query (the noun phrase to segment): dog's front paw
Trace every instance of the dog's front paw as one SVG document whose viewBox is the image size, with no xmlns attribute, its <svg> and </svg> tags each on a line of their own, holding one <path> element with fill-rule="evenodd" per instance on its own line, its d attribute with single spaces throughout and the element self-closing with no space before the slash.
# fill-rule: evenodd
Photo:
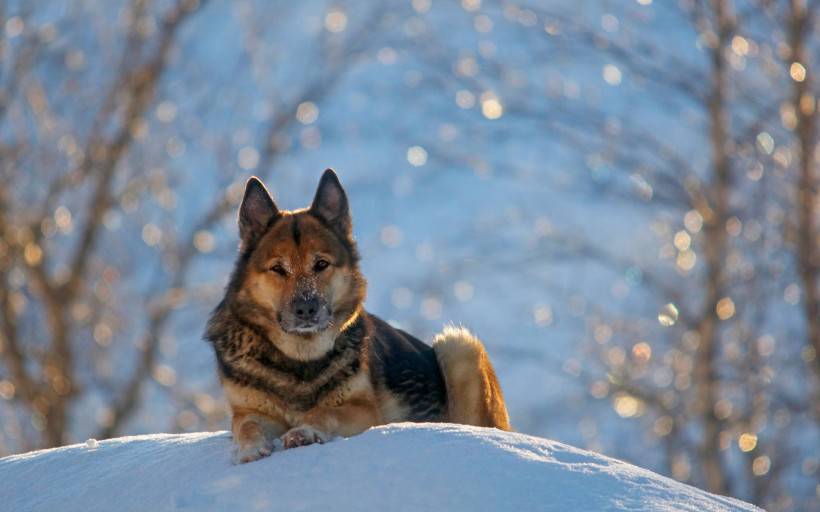
<svg viewBox="0 0 820 512">
<path fill-rule="evenodd" d="M 234 463 L 239 464 L 251 462 L 268 456 L 272 453 L 273 449 L 268 443 L 263 440 L 236 447 L 234 453 Z"/>
<path fill-rule="evenodd" d="M 283 435 L 281 439 L 284 448 L 286 449 L 318 443 L 318 444 L 322 444 L 329 440 L 328 436 L 322 432 L 315 429 L 309 426 L 301 426 L 293 428 Z"/>
</svg>

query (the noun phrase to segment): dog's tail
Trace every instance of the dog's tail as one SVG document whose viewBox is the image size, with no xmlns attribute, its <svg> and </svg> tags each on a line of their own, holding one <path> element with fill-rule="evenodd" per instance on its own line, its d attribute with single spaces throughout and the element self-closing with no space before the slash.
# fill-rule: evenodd
<svg viewBox="0 0 820 512">
<path fill-rule="evenodd" d="M 503 430 L 510 430 L 509 418 L 500 386 L 485 349 L 481 342 L 465 328 L 448 326 L 434 339 L 433 347 L 446 384 L 449 422 L 497 428 Z"/>
</svg>

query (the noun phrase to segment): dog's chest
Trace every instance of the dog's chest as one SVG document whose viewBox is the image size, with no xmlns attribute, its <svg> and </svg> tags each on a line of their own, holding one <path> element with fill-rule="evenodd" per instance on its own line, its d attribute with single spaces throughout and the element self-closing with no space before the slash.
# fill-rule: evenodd
<svg viewBox="0 0 820 512">
<path fill-rule="evenodd" d="M 295 419 L 319 406 L 339 406 L 352 396 L 367 391 L 370 386 L 366 368 L 362 366 L 361 347 L 359 343 L 344 342 L 339 344 L 324 359 L 302 363 L 285 359 L 265 345 L 258 344 L 234 345 L 238 350 L 217 351 L 221 376 L 226 389 L 231 388 L 227 396 L 233 405 L 272 412 Z"/>
<path fill-rule="evenodd" d="M 283 419 L 290 426 L 300 425 L 305 416 L 318 408 L 331 407 L 344 407 L 349 400 L 372 396 L 373 392 L 369 377 L 363 370 L 336 386 L 324 394 L 317 400 L 307 403 L 303 400 L 294 400 L 289 398 L 286 392 L 274 394 L 258 388 L 240 384 L 235 381 L 227 379 L 223 380 L 223 387 L 228 401 L 232 407 L 257 411 L 272 417 Z"/>
</svg>

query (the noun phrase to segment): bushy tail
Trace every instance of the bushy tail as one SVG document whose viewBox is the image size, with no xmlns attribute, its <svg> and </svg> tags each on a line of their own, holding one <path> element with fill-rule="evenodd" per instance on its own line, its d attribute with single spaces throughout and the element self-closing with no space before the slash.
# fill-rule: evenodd
<svg viewBox="0 0 820 512">
<path fill-rule="evenodd" d="M 484 347 L 481 342 L 466 329 L 458 327 L 446 327 L 434 340 L 433 347 L 446 384 L 449 422 L 497 428 L 503 430 L 510 430 L 509 418 L 499 383 Z"/>
</svg>

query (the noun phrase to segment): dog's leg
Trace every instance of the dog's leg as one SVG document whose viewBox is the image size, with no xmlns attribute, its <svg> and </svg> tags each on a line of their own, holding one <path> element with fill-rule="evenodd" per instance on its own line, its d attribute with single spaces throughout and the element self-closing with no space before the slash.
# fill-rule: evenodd
<svg viewBox="0 0 820 512">
<path fill-rule="evenodd" d="M 375 404 L 370 401 L 348 401 L 338 407 L 324 406 L 317 407 L 306 414 L 303 419 L 302 424 L 290 430 L 281 438 L 285 449 L 317 443 L 323 443 L 336 436 L 342 436 L 347 437 L 358 434 L 371 427 L 382 423 L 380 414 Z"/>
<path fill-rule="evenodd" d="M 464 328 L 449 327 L 436 337 L 433 346 L 446 384 L 449 422 L 497 428 L 503 430 L 510 430 L 509 419 L 500 386 L 488 356 L 481 342 Z"/>
<path fill-rule="evenodd" d="M 244 463 L 254 461 L 271 454 L 273 450 L 273 440 L 280 436 L 286 429 L 284 423 L 268 416 L 255 412 L 235 409 L 233 413 L 232 428 L 233 435 L 236 446 L 234 456 L 234 463 Z"/>
</svg>

